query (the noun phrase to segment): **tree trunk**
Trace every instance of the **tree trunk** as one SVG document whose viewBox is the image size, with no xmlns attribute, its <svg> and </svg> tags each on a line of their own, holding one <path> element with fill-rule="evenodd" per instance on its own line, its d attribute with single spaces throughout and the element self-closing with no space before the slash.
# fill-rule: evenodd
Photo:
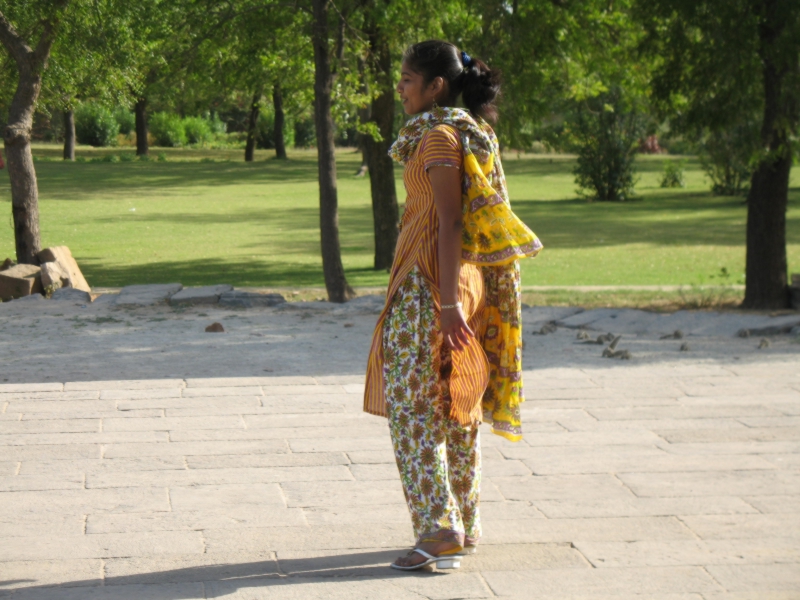
<svg viewBox="0 0 800 600">
<path fill-rule="evenodd" d="M 66 110 L 64 113 L 64 139 L 63 160 L 75 161 L 75 149 L 76 137 L 74 117 L 74 110 Z"/>
<path fill-rule="evenodd" d="M 334 139 L 334 126 L 331 111 L 331 98 L 334 76 L 331 67 L 331 56 L 329 44 L 329 0 L 313 0 L 313 41 L 315 65 L 315 99 L 314 104 L 316 137 L 317 137 L 320 202 L 320 225 L 322 258 L 325 283 L 329 301 L 343 303 L 354 296 L 354 292 L 347 283 L 341 259 L 338 225 L 338 200 L 336 182 L 336 169 Z"/>
<path fill-rule="evenodd" d="M 371 119 L 378 127 L 382 140 L 377 142 L 369 135 L 364 136 L 365 152 L 370 179 L 374 225 L 375 254 L 374 269 L 391 269 L 399 233 L 398 228 L 399 213 L 394 174 L 394 163 L 388 153 L 392 140 L 395 104 L 393 74 L 389 40 L 377 27 L 370 35 L 370 46 L 374 61 L 380 94 L 371 103 Z"/>
<path fill-rule="evenodd" d="M 11 190 L 13 222 L 17 263 L 38 264 L 37 254 L 41 251 L 38 203 L 38 185 L 31 150 L 30 141 L 35 105 L 41 89 L 42 78 L 56 34 L 57 20 L 53 18 L 43 22 L 42 33 L 36 48 L 32 49 L 0 11 L 0 41 L 15 61 L 18 74 L 18 84 L 8 111 L 8 122 L 2 131 Z M 59 9 L 63 2 L 57 2 L 55 7 Z"/>
<path fill-rule="evenodd" d="M 139 156 L 148 155 L 149 151 L 147 113 L 147 99 L 143 97 L 138 99 L 135 105 L 135 118 L 136 140 L 137 149 L 135 153 Z"/>
<path fill-rule="evenodd" d="M 253 162 L 254 158 L 254 153 L 256 145 L 257 130 L 257 126 L 260 113 L 260 104 L 261 92 L 259 89 L 254 95 L 252 101 L 248 120 L 246 145 L 245 150 L 245 162 Z"/>
<path fill-rule="evenodd" d="M 761 146 L 764 153 L 752 176 L 748 199 L 746 267 L 746 287 L 743 307 L 753 309 L 776 309 L 790 307 L 790 299 L 787 278 L 786 230 L 786 215 L 792 155 L 786 123 L 790 120 L 785 113 L 786 102 L 782 97 L 783 76 L 776 67 L 769 52 L 769 46 L 784 25 L 771 19 L 759 27 L 763 68 L 764 110 L 761 133 Z M 775 11 L 766 11 L 770 17 Z"/>
<path fill-rule="evenodd" d="M 273 96 L 274 118 L 273 130 L 275 151 L 275 155 L 277 159 L 286 160 L 287 158 L 284 133 L 285 123 L 285 116 L 283 106 L 283 102 L 282 91 L 280 83 L 276 83 L 273 88 Z"/>
</svg>

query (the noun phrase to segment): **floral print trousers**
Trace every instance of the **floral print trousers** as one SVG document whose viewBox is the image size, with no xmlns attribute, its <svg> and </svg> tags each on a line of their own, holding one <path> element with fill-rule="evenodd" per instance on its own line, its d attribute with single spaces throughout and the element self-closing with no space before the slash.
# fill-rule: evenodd
<svg viewBox="0 0 800 600">
<path fill-rule="evenodd" d="M 429 541 L 447 541 L 463 546 L 476 544 L 480 537 L 479 496 L 481 472 L 479 426 L 465 427 L 449 418 L 450 406 L 448 384 L 451 365 L 449 348 L 444 344 L 431 290 L 428 283 L 415 268 L 407 277 L 393 298 L 383 329 L 384 381 L 390 430 L 396 460 L 418 543 Z"/>
</svg>

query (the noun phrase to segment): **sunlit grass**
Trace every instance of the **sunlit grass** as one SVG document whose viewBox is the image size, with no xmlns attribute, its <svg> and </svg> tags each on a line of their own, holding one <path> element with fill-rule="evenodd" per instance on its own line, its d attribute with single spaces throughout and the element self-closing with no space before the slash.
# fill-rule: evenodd
<svg viewBox="0 0 800 600">
<path fill-rule="evenodd" d="M 153 149 L 153 157 L 164 151 L 167 162 L 65 163 L 59 160 L 61 148 L 52 144 L 34 146 L 40 189 L 41 228 L 43 245 L 69 245 L 93 286 L 119 286 L 137 283 L 178 281 L 187 286 L 226 282 L 238 286 L 273 287 L 323 286 L 320 254 L 315 151 L 294 151 L 287 162 L 273 160 L 269 151 L 257 151 L 256 162 L 245 164 L 240 150 Z M 539 155 L 518 157 L 512 154 L 504 159 L 514 209 L 538 234 L 546 246 L 540 257 L 523 263 L 523 285 L 720 285 L 743 283 L 746 208 L 742 198 L 713 198 L 696 160 L 688 159 L 685 189 L 659 188 L 664 156 L 641 156 L 638 161 L 640 179 L 635 190 L 641 199 L 626 203 L 590 203 L 576 197 L 572 157 Z M 388 274 L 372 270 L 373 234 L 368 178 L 354 178 L 361 157 L 347 148 L 338 151 L 341 251 L 348 279 L 355 286 L 385 286 Z M 787 223 L 790 271 L 800 271 L 800 182 L 794 170 Z M 14 255 L 8 178 L 0 171 L 0 207 L 5 206 L 4 226 L 0 230 L 0 259 Z M 131 149 L 80 149 L 77 156 L 131 153 Z M 399 198 L 403 198 L 400 168 L 396 169 Z"/>
</svg>

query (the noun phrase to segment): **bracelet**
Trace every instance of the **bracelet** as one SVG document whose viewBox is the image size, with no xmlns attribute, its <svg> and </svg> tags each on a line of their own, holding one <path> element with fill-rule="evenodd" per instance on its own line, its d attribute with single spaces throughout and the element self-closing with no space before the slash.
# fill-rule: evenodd
<svg viewBox="0 0 800 600">
<path fill-rule="evenodd" d="M 441 304 L 441 309 L 449 309 L 458 308 L 462 307 L 462 303 L 459 301 L 454 304 L 448 305 Z"/>
</svg>

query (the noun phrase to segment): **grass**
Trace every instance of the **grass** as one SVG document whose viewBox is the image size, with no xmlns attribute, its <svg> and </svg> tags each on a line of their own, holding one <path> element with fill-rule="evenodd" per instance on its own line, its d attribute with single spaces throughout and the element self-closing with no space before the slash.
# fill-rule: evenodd
<svg viewBox="0 0 800 600">
<path fill-rule="evenodd" d="M 69 245 L 93 287 L 178 281 L 186 285 L 226 283 L 244 287 L 321 287 L 323 283 L 319 245 L 316 163 L 314 151 L 293 151 L 288 162 L 273 160 L 269 151 L 258 151 L 255 163 L 243 163 L 241 150 L 155 149 L 154 156 L 163 151 L 167 162 L 63 162 L 57 145 L 38 144 L 33 147 L 40 190 L 41 233 L 44 246 Z M 741 198 L 713 197 L 696 160 L 688 158 L 685 189 L 661 189 L 659 183 L 665 157 L 641 156 L 638 161 L 637 201 L 625 203 L 591 203 L 576 197 L 571 156 L 509 155 L 504 160 L 514 209 L 540 236 L 546 247 L 538 259 L 523 261 L 523 286 L 672 285 L 697 286 L 743 284 L 746 209 Z M 353 178 L 361 158 L 350 149 L 338 150 L 341 248 L 348 280 L 353 286 L 385 287 L 388 273 L 372 270 L 373 235 L 368 178 Z M 800 180 L 793 170 L 787 226 L 790 271 L 800 271 Z M 9 185 L 6 172 L 0 174 L 0 210 L 5 212 L 5 224 L 0 230 L 0 259 L 14 254 Z M 639 292 L 625 296 L 640 304 L 678 297 L 675 293 Z M 78 148 L 78 157 L 99 157 L 131 150 Z M 577 298 L 573 292 L 547 291 L 536 297 L 557 304 L 562 297 Z M 608 298 L 608 292 L 587 292 L 580 297 L 591 304 L 593 294 Z M 398 194 L 402 200 L 402 170 L 397 168 Z M 701 292 L 696 302 L 705 303 Z"/>
</svg>

